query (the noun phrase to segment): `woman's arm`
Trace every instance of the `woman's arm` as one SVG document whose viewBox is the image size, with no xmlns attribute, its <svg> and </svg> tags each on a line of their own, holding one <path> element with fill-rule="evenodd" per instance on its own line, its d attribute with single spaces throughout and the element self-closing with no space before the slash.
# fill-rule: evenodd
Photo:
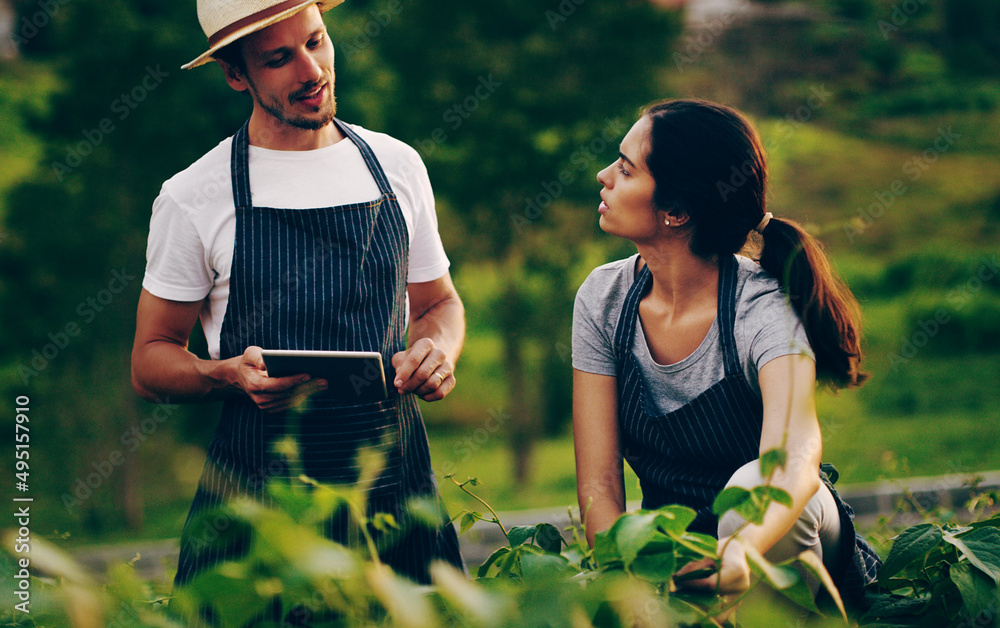
<svg viewBox="0 0 1000 628">
<path fill-rule="evenodd" d="M 771 503 L 761 524 L 749 524 L 738 533 L 738 538 L 719 538 L 719 549 L 723 551 L 720 574 L 701 580 L 689 581 L 688 586 L 715 588 L 717 581 L 721 592 L 733 593 L 745 590 L 751 581 L 744 547 L 749 546 L 764 554 L 789 532 L 820 485 L 818 470 L 822 452 L 821 434 L 815 408 L 815 363 L 810 357 L 801 355 L 786 355 L 770 361 L 759 370 L 759 382 L 763 404 L 763 426 L 759 454 L 782 447 L 788 452 L 785 467 L 775 469 L 770 485 L 788 492 L 792 500 L 791 508 L 776 502 Z M 690 568 L 705 566 L 700 563 Z"/>
<path fill-rule="evenodd" d="M 815 363 L 809 356 L 795 354 L 779 357 L 765 364 L 759 372 L 759 382 L 763 403 L 763 426 L 760 447 L 760 454 L 783 446 L 788 456 L 784 468 L 777 467 L 772 478 L 771 485 L 787 492 L 792 498 L 791 509 L 774 501 L 768 509 L 762 524 L 747 526 L 740 534 L 741 538 L 763 554 L 788 533 L 820 485 L 818 470 L 822 455 L 822 438 L 815 407 L 815 390 L 816 386 Z"/>
<path fill-rule="evenodd" d="M 617 386 L 615 377 L 594 374 L 574 369 L 573 394 L 573 423 L 578 497 L 581 515 L 584 521 L 588 543 L 592 546 L 595 534 L 608 529 L 625 510 L 625 493 L 623 475 L 623 462 L 619 444 Z"/>
</svg>

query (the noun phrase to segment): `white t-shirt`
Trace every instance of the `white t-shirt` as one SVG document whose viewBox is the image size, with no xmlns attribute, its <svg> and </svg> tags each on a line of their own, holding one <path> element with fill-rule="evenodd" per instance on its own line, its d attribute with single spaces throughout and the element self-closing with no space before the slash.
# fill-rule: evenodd
<svg viewBox="0 0 1000 628">
<path fill-rule="evenodd" d="M 153 205 L 143 287 L 153 295 L 168 300 L 186 302 L 205 301 L 200 317 L 212 358 L 219 358 L 221 328 L 228 304 L 230 271 L 234 250 L 236 223 L 230 168 L 232 138 L 227 138 L 189 167 L 166 181 Z M 374 200 L 379 196 L 378 188 L 357 146 L 347 138 L 330 146 L 310 151 L 279 151 L 249 146 L 249 173 L 253 206 L 296 209 L 331 207 Z M 385 172 L 403 214 L 409 237 L 408 283 L 434 281 L 445 274 L 450 266 L 438 233 L 433 193 L 425 167 L 415 149 L 392 137 L 351 125 L 352 129 L 368 143 Z"/>
</svg>

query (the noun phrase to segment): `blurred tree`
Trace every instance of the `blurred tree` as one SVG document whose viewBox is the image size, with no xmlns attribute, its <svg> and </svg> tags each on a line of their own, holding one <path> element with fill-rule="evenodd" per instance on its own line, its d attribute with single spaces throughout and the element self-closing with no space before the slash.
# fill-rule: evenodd
<svg viewBox="0 0 1000 628">
<path fill-rule="evenodd" d="M 594 232 L 598 185 L 592 178 L 597 169 L 616 158 L 618 142 L 636 118 L 639 106 L 664 96 L 662 78 L 670 66 L 669 45 L 680 29 L 680 13 L 658 9 L 645 0 L 614 2 L 504 0 L 487 3 L 455 3 L 444 0 L 351 2 L 364 13 L 363 24 L 333 32 L 341 64 L 372 67 L 376 54 L 394 72 L 377 101 L 356 107 L 351 99 L 359 87 L 338 80 L 343 112 L 365 123 L 379 115 L 377 127 L 414 145 L 423 155 L 436 190 L 443 229 L 458 235 L 462 244 L 448 251 L 457 262 L 492 260 L 502 267 L 506 283 L 496 302 L 497 323 L 504 339 L 503 356 L 511 391 L 510 408 L 516 477 L 523 482 L 528 476 L 531 444 L 544 427 L 540 411 L 555 421 L 548 428 L 556 431 L 570 414 L 569 330 L 575 286 L 568 279 L 570 267 L 580 259 L 580 241 Z M 534 345 L 542 351 L 539 369 L 529 369 Z M 371 113 L 361 107 L 370 104 L 377 110 Z"/>
<path fill-rule="evenodd" d="M 965 75 L 996 75 L 1000 70 L 1000 5 L 994 0 L 947 0 L 944 4 L 944 29 L 947 57 L 953 70 Z"/>
<path fill-rule="evenodd" d="M 20 17 L 39 25 L 21 45 L 27 61 L 55 68 L 59 82 L 49 108 L 25 112 L 46 153 L 35 174 L 12 191 L 7 202 L 6 237 L 0 256 L 3 284 L 0 294 L 6 324 L 0 330 L 4 389 L 30 395 L 38 410 L 34 427 L 35 490 L 47 489 L 67 507 L 47 509 L 44 514 L 63 524 L 65 515 L 79 516 L 93 534 L 119 525 L 123 518 L 131 528 L 143 524 L 139 466 L 169 484 L 169 470 L 136 463 L 157 448 L 137 449 L 146 440 L 166 444 L 177 420 L 198 426 L 197 410 L 172 412 L 139 401 L 130 388 L 129 361 L 151 203 L 163 180 L 195 159 L 234 129 L 247 107 L 229 94 L 226 85 L 209 71 L 181 76 L 179 66 L 205 45 L 191 4 L 162 0 L 76 0 L 71 3 L 19 2 Z"/>
</svg>

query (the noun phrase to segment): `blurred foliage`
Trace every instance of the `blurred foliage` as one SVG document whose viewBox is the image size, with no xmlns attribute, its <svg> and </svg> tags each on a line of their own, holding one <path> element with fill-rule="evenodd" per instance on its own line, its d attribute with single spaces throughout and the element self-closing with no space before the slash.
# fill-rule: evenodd
<svg viewBox="0 0 1000 628">
<path fill-rule="evenodd" d="M 745 598 L 749 617 L 739 625 L 767 627 L 812 611 L 814 626 L 843 625 L 836 617 L 845 612 L 838 593 L 820 560 L 808 552 L 787 563 L 773 564 L 754 551 L 748 551 L 748 563 L 759 579 L 749 593 L 734 597 L 683 587 L 683 582 L 704 573 L 682 574 L 690 564 L 705 559 L 718 560 L 716 539 L 686 530 L 696 512 L 680 505 L 624 515 L 588 548 L 582 529 L 574 522 L 565 532 L 548 523 L 508 528 L 495 516 L 490 520 L 501 528 L 506 540 L 477 570 L 473 581 L 449 564 L 431 564 L 432 586 L 419 586 L 391 571 L 372 549 L 372 535 L 396 522 L 366 518 L 365 486 L 325 486 L 303 477 L 268 484 L 271 508 L 250 500 L 236 500 L 205 518 L 218 533 L 210 543 L 225 545 L 236 534 L 250 537 L 245 553 L 204 571 L 167 598 L 157 596 L 152 585 L 135 576 L 132 564 L 113 567 L 107 585 L 100 586 L 74 561 L 46 541 L 36 542 L 32 557 L 37 575 L 30 582 L 36 592 L 32 614 L 12 616 L 11 626 L 48 625 L 87 628 L 120 624 L 165 628 L 198 625 L 240 628 L 283 625 L 320 626 L 401 626 L 409 628 L 447 626 L 720 626 L 715 617 L 731 612 Z M 772 500 L 790 501 L 788 494 L 763 486 L 740 494 L 723 493 L 714 508 L 719 514 L 733 508 L 748 520 L 760 521 Z M 343 508 L 368 542 L 348 548 L 323 538 L 323 523 Z M 407 506 L 415 525 L 440 525 L 440 512 L 435 505 L 415 500 Z M 807 572 L 829 590 L 831 603 L 822 617 L 805 580 Z M 26 578 L 12 560 L 11 543 L 6 542 L 0 572 L 8 578 Z M 478 511 L 460 514 L 462 532 L 484 518 Z M 361 462 L 363 477 L 376 478 L 378 461 Z M 771 608 L 761 613 L 760 600 Z"/>
<path fill-rule="evenodd" d="M 372 535 L 395 522 L 366 518 L 365 486 L 320 486 L 304 476 L 268 484 L 272 508 L 250 500 L 236 500 L 207 516 L 217 534 L 210 543 L 226 544 L 234 534 L 249 536 L 246 552 L 205 571 L 169 596 L 157 595 L 157 584 L 136 577 L 133 562 L 112 567 L 103 585 L 94 580 L 74 560 L 46 541 L 35 541 L 31 553 L 34 576 L 14 562 L 12 531 L 5 533 L 0 572 L 6 579 L 31 583 L 31 614 L 11 615 L 9 625 L 84 628 L 121 625 L 166 628 L 199 625 L 239 628 L 271 626 L 397 626 L 406 628 L 540 626 L 655 627 L 740 625 L 752 628 L 807 624 L 814 627 L 854 625 L 873 626 L 997 626 L 995 609 L 1000 597 L 1000 518 L 982 516 L 968 527 L 926 522 L 906 528 L 895 537 L 877 582 L 868 587 L 863 608 L 845 605 L 821 560 L 808 550 L 793 560 L 775 565 L 750 548 L 746 558 L 756 578 L 749 591 L 732 597 L 683 586 L 686 580 L 706 576 L 705 570 L 690 571 L 691 563 L 720 559 L 716 539 L 686 530 L 696 513 L 680 505 L 623 515 L 588 548 L 582 528 L 574 520 L 565 531 L 547 523 L 506 528 L 488 503 L 479 501 L 493 516 L 467 510 L 458 517 L 463 533 L 481 520 L 498 524 L 506 540 L 475 571 L 473 578 L 442 562 L 430 565 L 432 585 L 422 587 L 396 574 L 372 552 Z M 733 509 L 748 521 L 760 521 L 772 500 L 786 503 L 791 497 L 766 485 L 749 490 L 731 487 L 712 506 L 717 515 Z M 323 522 L 343 508 L 368 541 L 348 548 L 322 537 Z M 435 505 L 416 501 L 407 506 L 416 525 L 438 525 L 440 512 Z M 818 606 L 805 578 L 814 578 L 830 597 Z M 378 462 L 362 464 L 362 476 L 375 478 Z M 13 591 L 4 601 L 12 609 L 17 599 Z M 472 479 L 458 486 L 468 494 Z"/>
<path fill-rule="evenodd" d="M 435 186 L 442 233 L 468 313 L 469 339 L 460 366 L 460 386 L 445 403 L 424 406 L 437 445 L 435 465 L 489 461 L 505 505 L 543 505 L 573 494 L 571 446 L 565 441 L 570 402 L 570 321 L 573 293 L 591 268 L 633 252 L 629 243 L 601 236 L 596 226 L 594 173 L 614 157 L 614 147 L 647 101 L 674 94 L 722 100 L 755 114 L 765 140 L 771 140 L 772 210 L 817 228 L 864 307 L 871 384 L 821 403 L 825 447 L 850 482 L 906 473 L 998 468 L 997 280 L 988 279 L 956 308 L 983 256 L 996 254 L 1000 227 L 1000 93 L 997 64 L 997 4 L 989 0 L 768 2 L 709 37 L 681 29 L 681 13 L 655 10 L 643 2 L 534 4 L 521 0 L 495 4 L 352 0 L 326 15 L 337 50 L 338 100 L 342 119 L 395 135 L 420 150 Z M 185 73 L 178 68 L 205 47 L 192 2 L 157 0 L 72 0 L 21 47 L 21 59 L 0 60 L 0 146 L 5 152 L 0 208 L 0 395 L 30 394 L 40 425 L 33 436 L 32 488 L 52 501 L 38 521 L 46 532 L 72 530 L 79 538 L 122 538 L 123 524 L 165 536 L 179 531 L 218 412 L 211 406 L 170 408 L 137 401 L 129 385 L 128 364 L 150 207 L 160 184 L 234 131 L 249 113 L 249 100 L 232 94 L 214 65 Z M 539 449 L 534 485 L 508 482 L 511 465 L 498 446 L 514 433 L 514 450 L 526 455 L 535 436 L 558 433 L 564 439 Z M 911 359 L 892 363 L 915 335 L 943 307 L 950 319 Z M 926 157 L 942 128 L 960 136 L 946 151 Z M 18 17 L 33 17 L 42 6 L 34 0 L 17 0 Z M 110 292 L 113 271 L 132 278 L 119 293 Z M 670 51 L 695 52 L 690 64 L 677 65 Z M 934 432 L 935 439 L 912 439 L 914 428 Z M 884 200 L 897 179 L 907 192 Z M 813 108 L 806 103 L 818 93 L 830 94 Z M 205 355 L 197 330 L 191 348 Z"/>
</svg>

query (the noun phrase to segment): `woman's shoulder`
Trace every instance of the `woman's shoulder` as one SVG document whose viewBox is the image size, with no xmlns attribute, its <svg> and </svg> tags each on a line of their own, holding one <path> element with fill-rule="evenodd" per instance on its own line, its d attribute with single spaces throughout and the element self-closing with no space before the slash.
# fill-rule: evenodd
<svg viewBox="0 0 1000 628">
<path fill-rule="evenodd" d="M 578 296 L 583 295 L 592 296 L 607 295 L 619 292 L 623 289 L 627 292 L 634 280 L 634 271 L 638 253 L 627 258 L 613 261 L 599 266 L 592 270 L 578 290 Z"/>
<path fill-rule="evenodd" d="M 749 324 L 756 327 L 767 327 L 775 324 L 779 321 L 798 320 L 778 280 L 753 260 L 742 256 L 737 256 L 739 267 L 737 285 L 738 292 L 736 318 L 745 325 Z"/>
<path fill-rule="evenodd" d="M 617 312 L 634 280 L 634 269 L 638 254 L 626 258 L 614 261 L 600 266 L 592 270 L 577 292 L 576 299 L 576 308 L 578 313 L 589 312 L 591 317 L 598 318 L 609 318 L 612 312 Z"/>
<path fill-rule="evenodd" d="M 777 279 L 753 259 L 737 255 L 738 267 L 738 278 L 737 283 L 740 295 L 739 302 L 745 302 L 764 297 L 781 295 L 781 287 Z"/>
</svg>

